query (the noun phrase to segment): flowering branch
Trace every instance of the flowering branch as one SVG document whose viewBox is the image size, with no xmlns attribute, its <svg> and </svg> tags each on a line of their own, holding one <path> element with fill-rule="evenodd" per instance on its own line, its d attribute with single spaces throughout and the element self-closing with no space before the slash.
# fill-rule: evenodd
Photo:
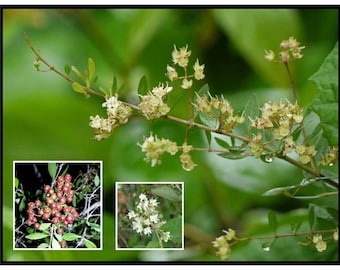
<svg viewBox="0 0 340 270">
<path fill-rule="evenodd" d="M 304 113 L 298 102 L 296 87 L 288 63 L 303 57 L 302 51 L 305 47 L 300 45 L 293 36 L 279 44 L 281 49 L 277 56 L 272 50 L 265 52 L 265 58 L 269 61 L 275 61 L 284 65 L 289 77 L 294 103 L 285 98 L 276 102 L 268 101 L 257 110 L 259 115 L 247 115 L 248 112 L 236 113 L 228 100 L 223 97 L 212 96 L 207 89 L 203 87 L 197 92 L 192 91 L 193 81 L 201 80 L 205 78 L 204 70 L 205 66 L 200 64 L 198 58 L 193 66 L 193 74 L 190 74 L 189 63 L 190 52 L 188 46 L 177 49 L 175 45 L 172 54 L 172 65 L 167 65 L 165 75 L 171 82 L 161 83 L 143 93 L 139 92 L 139 104 L 133 104 L 120 100 L 118 95 L 111 86 L 108 92 L 101 88 L 103 95 L 91 88 L 91 81 L 94 75 L 95 67 L 93 60 L 89 59 L 89 75 L 84 76 L 74 66 L 70 69 L 86 83 L 83 85 L 64 74 L 48 63 L 32 45 L 26 33 L 25 39 L 37 58 L 34 64 L 38 71 L 42 71 L 39 67 L 40 61 L 48 67 L 47 71 L 53 71 L 71 83 L 75 91 L 87 95 L 93 94 L 105 100 L 102 105 L 106 110 L 106 118 L 99 116 L 90 116 L 90 126 L 94 131 L 94 139 L 99 140 L 108 138 L 116 128 L 127 123 L 133 115 L 139 115 L 144 117 L 148 120 L 153 120 L 161 118 L 176 122 L 187 126 L 184 142 L 180 145 L 168 139 L 158 137 L 150 131 L 149 137 L 144 137 L 144 141 L 137 144 L 145 154 L 144 160 L 154 166 L 161 163 L 161 156 L 165 153 L 175 155 L 179 152 L 183 170 L 192 171 L 196 165 L 189 154 L 193 151 L 215 152 L 226 158 L 233 159 L 233 151 L 237 151 L 237 157 L 253 156 L 270 162 L 275 158 L 282 159 L 309 174 L 308 180 L 322 180 L 332 187 L 338 189 L 338 182 L 324 175 L 318 166 L 332 166 L 338 159 L 338 145 L 329 146 L 326 154 L 318 153 L 319 149 L 309 142 L 304 125 Z M 316 244 L 316 249 L 320 252 L 326 249 L 326 240 L 338 240 L 338 229 L 336 229 L 253 237 L 237 238 L 234 230 L 224 231 L 225 235 L 219 237 L 213 242 L 213 246 L 218 249 L 216 254 L 222 259 L 228 258 L 232 246 L 240 241 L 259 239 L 273 239 L 296 236 L 307 236 L 307 242 L 303 245 Z M 139 198 L 138 211 L 132 210 L 127 214 L 132 223 L 132 229 L 142 235 L 149 235 L 155 232 L 160 246 L 170 238 L 170 233 L 159 230 L 163 223 L 159 218 L 156 210 L 157 202 L 141 194 Z M 173 90 L 171 83 L 177 80 L 181 81 L 181 91 L 187 91 L 188 119 L 183 119 L 169 114 L 171 109 L 166 100 Z M 230 138 L 232 145 L 223 140 L 215 141 L 224 149 L 211 149 L 209 138 L 209 148 L 194 147 L 188 144 L 190 132 L 193 127 L 205 131 L 222 135 Z M 300 185 L 280 188 L 268 193 L 272 195 L 279 191 L 292 198 L 301 198 L 295 194 L 304 186 Z M 237 134 L 234 129 L 242 124 L 246 124 L 247 131 L 243 134 Z M 331 192 L 326 191 L 312 198 L 319 198 L 338 194 L 338 192 Z M 334 233 L 333 238 L 321 238 L 326 233 Z M 293 194 L 288 193 L 291 188 L 297 188 Z M 271 243 L 266 243 L 265 248 L 270 248 Z M 181 76 L 178 69 L 183 69 Z M 293 158 L 291 154 L 299 156 Z"/>
<path fill-rule="evenodd" d="M 166 75 L 171 81 L 182 80 L 182 89 L 188 89 L 189 120 L 182 119 L 168 114 L 171 110 L 165 101 L 166 96 L 173 90 L 171 86 L 160 84 L 145 95 L 140 95 L 141 100 L 140 104 L 136 105 L 119 100 L 118 95 L 110 96 L 101 94 L 90 88 L 88 84 L 84 86 L 78 86 L 79 92 L 83 91 L 84 94 L 93 94 L 106 100 L 102 106 L 107 108 L 108 118 L 103 118 L 98 115 L 90 117 L 90 125 L 94 130 L 96 140 L 108 138 L 115 129 L 126 123 L 133 114 L 133 110 L 144 116 L 149 120 L 164 118 L 188 126 L 183 146 L 177 149 L 174 153 L 185 148 L 188 152 L 184 156 L 188 158 L 190 151 L 198 151 L 195 147 L 186 148 L 190 130 L 193 127 L 223 135 L 241 141 L 250 147 L 250 151 L 243 153 L 247 155 L 262 156 L 264 151 L 297 167 L 316 177 L 323 176 L 316 167 L 313 157 L 316 153 L 314 146 L 296 144 L 289 135 L 294 125 L 301 124 L 304 136 L 303 120 L 302 111 L 297 103 L 296 91 L 293 79 L 288 66 L 289 62 L 295 59 L 302 59 L 301 51 L 304 47 L 300 47 L 298 42 L 292 37 L 280 43 L 281 50 L 277 61 L 273 51 L 266 51 L 266 59 L 270 61 L 276 61 L 284 64 L 288 72 L 294 96 L 295 104 L 292 104 L 288 101 L 282 101 L 278 103 L 268 102 L 261 108 L 262 116 L 252 120 L 250 125 L 260 130 L 271 130 L 275 133 L 273 142 L 283 140 L 285 144 L 284 151 L 275 151 L 267 142 L 263 142 L 263 135 L 253 135 L 253 138 L 237 134 L 231 131 L 238 125 L 245 121 L 243 116 L 235 115 L 229 101 L 208 95 L 197 96 L 194 104 L 191 95 L 192 79 L 200 80 L 204 78 L 204 65 L 200 65 L 198 58 L 193 66 L 194 74 L 188 74 L 189 57 L 191 53 L 186 46 L 178 50 L 175 45 L 172 55 L 173 66 L 168 65 Z M 53 71 L 74 85 L 78 83 L 48 63 L 32 45 L 26 33 L 25 38 L 29 46 L 37 58 L 35 65 L 38 71 L 40 61 Z M 218 120 L 217 128 L 195 122 L 193 110 L 195 106 L 196 112 L 205 113 Z M 192 170 L 195 165 L 190 158 L 190 165 L 185 162 L 182 155 L 182 165 L 185 170 Z M 300 155 L 300 162 L 292 158 L 286 154 L 294 150 Z M 338 183 L 330 179 L 324 179 L 330 185 L 338 189 Z M 184 75 L 179 77 L 176 65 L 183 68 Z M 159 153 L 157 159 L 152 162 L 152 166 L 161 162 Z M 338 156 L 333 154 L 334 159 L 328 161 L 331 163 Z M 208 147 L 206 152 L 215 152 Z M 305 165 L 311 161 L 312 167 Z M 74 68 L 76 74 L 80 77 L 79 72 Z M 199 151 L 204 151 L 201 147 Z"/>
<path fill-rule="evenodd" d="M 281 238 L 294 237 L 303 236 L 307 236 L 307 242 L 297 242 L 301 245 L 309 245 L 314 244 L 318 252 L 324 252 L 327 248 L 327 242 L 332 240 L 336 242 L 338 241 L 338 228 L 327 230 L 318 230 L 306 232 L 298 232 L 287 234 L 279 234 L 260 236 L 254 236 L 239 238 L 236 235 L 235 231 L 231 229 L 223 230 L 225 234 L 216 238 L 213 242 L 212 240 L 213 247 L 217 249 L 216 254 L 218 256 L 223 260 L 226 260 L 230 255 L 232 246 L 236 245 L 237 243 L 242 241 L 259 240 L 274 239 L 270 242 L 266 242 L 262 243 L 262 247 L 265 251 L 269 251 L 275 240 Z M 332 233 L 332 236 L 323 238 L 323 235 L 328 235 Z"/>
</svg>

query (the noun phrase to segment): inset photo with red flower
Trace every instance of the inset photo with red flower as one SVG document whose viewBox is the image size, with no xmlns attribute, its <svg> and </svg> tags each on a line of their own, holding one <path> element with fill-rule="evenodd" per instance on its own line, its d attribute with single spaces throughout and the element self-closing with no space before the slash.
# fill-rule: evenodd
<svg viewBox="0 0 340 270">
<path fill-rule="evenodd" d="M 14 216 L 13 249 L 42 249 L 46 250 L 53 249 L 102 249 L 102 161 L 15 161 L 13 165 L 14 187 Z"/>
</svg>

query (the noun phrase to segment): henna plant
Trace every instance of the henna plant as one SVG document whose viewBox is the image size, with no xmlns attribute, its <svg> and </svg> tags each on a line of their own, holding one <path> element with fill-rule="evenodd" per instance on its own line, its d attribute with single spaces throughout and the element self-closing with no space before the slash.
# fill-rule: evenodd
<svg viewBox="0 0 340 270">
<path fill-rule="evenodd" d="M 36 56 L 35 67 L 39 71 L 53 71 L 71 83 L 74 91 L 86 95 L 94 95 L 104 100 L 102 107 L 106 108 L 106 117 L 90 116 L 90 126 L 94 131 L 94 140 L 106 139 L 120 126 L 127 123 L 131 117 L 138 115 L 150 120 L 162 118 L 188 126 L 182 143 L 173 142 L 168 139 L 160 138 L 153 132 L 141 142 L 137 144 L 146 155 L 145 160 L 155 166 L 161 163 L 161 157 L 165 152 L 174 155 L 180 152 L 179 158 L 184 170 L 191 171 L 197 166 L 190 155 L 192 151 L 202 151 L 216 153 L 225 159 L 239 159 L 252 156 L 269 163 L 276 159 L 281 159 L 298 168 L 304 173 L 304 178 L 295 185 L 275 188 L 264 193 L 265 196 L 283 195 L 297 199 L 314 199 L 330 196 L 338 196 L 338 176 L 330 169 L 338 161 L 338 147 L 337 126 L 330 119 L 337 120 L 336 112 L 327 113 L 327 102 L 338 102 L 335 87 L 326 88 L 324 83 L 331 83 L 323 74 L 325 69 L 332 77 L 337 75 L 337 65 L 332 65 L 337 54 L 337 46 L 326 59 L 319 71 L 311 78 L 316 84 L 319 91 L 312 104 L 305 110 L 300 106 L 294 81 L 290 68 L 290 62 L 304 58 L 301 50 L 305 49 L 293 36 L 281 42 L 279 52 L 265 51 L 265 60 L 283 64 L 287 72 L 292 91 L 293 101 L 286 98 L 276 101 L 268 101 L 260 107 L 254 94 L 248 101 L 243 112 L 235 112 L 231 103 L 222 96 L 213 96 L 207 84 L 197 91 L 193 91 L 194 81 L 205 79 L 204 66 L 197 59 L 192 67 L 189 66 L 191 52 L 187 46 L 179 49 L 175 46 L 172 55 L 172 64 L 166 66 L 166 75 L 168 82 L 162 82 L 151 90 L 145 86 L 144 77 L 140 82 L 138 92 L 140 104 L 132 104 L 119 99 L 116 78 L 112 81 L 108 90 L 100 87 L 98 92 L 91 87 L 95 72 L 95 65 L 92 59 L 88 58 L 88 70 L 84 75 L 75 67 L 65 66 L 65 74 L 47 62 L 32 45 L 27 35 L 25 35 L 27 43 Z M 294 232 L 290 234 L 237 238 L 234 230 L 230 229 L 212 243 L 217 250 L 217 255 L 222 259 L 228 258 L 231 246 L 242 240 L 293 237 L 306 236 L 308 241 L 303 244 L 315 244 L 317 251 L 321 252 L 326 249 L 325 241 L 332 239 L 337 241 L 338 237 L 337 219 L 332 228 L 325 230 L 314 230 L 314 208 L 311 204 L 309 214 L 310 232 Z M 171 114 L 171 107 L 167 102 L 167 97 L 173 90 L 172 81 L 181 81 L 180 89 L 175 90 L 187 92 L 188 119 L 179 118 Z M 209 147 L 201 148 L 189 144 L 190 132 L 195 127 L 205 132 Z M 319 192 L 310 196 L 298 195 L 308 186 L 316 186 Z M 306 127 L 305 120 L 316 115 L 320 119 L 316 126 Z M 276 215 L 270 212 L 269 223 L 276 229 Z M 329 215 L 334 218 L 337 214 L 337 209 L 328 208 Z M 212 137 L 221 148 L 211 148 Z M 80 81 L 71 78 L 71 71 Z M 41 63 L 47 66 L 46 70 L 40 68 Z"/>
</svg>

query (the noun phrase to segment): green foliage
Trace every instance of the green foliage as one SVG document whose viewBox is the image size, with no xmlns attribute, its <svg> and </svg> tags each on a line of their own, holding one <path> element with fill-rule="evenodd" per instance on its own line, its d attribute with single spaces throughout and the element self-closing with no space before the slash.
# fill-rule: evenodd
<svg viewBox="0 0 340 270">
<path fill-rule="evenodd" d="M 50 175 L 52 179 L 56 176 L 57 168 L 57 164 L 55 163 L 48 163 L 48 170 Z"/>
<path fill-rule="evenodd" d="M 328 141 L 330 145 L 334 145 L 338 144 L 338 133 L 339 135 L 338 126 L 338 91 L 339 93 L 338 84 L 339 79 L 338 76 L 338 63 L 339 59 L 338 56 L 338 43 L 337 43 L 331 53 L 327 56 L 325 60 L 317 72 L 310 78 L 317 86 L 318 92 L 313 101 L 311 108 L 320 118 L 320 125 L 323 131 L 323 135 Z"/>
</svg>

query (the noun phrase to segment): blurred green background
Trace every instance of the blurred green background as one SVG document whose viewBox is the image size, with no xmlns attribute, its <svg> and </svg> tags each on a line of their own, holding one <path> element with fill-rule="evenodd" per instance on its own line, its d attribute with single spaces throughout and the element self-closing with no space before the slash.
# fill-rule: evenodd
<svg viewBox="0 0 340 270">
<path fill-rule="evenodd" d="M 5 261 L 87 261 L 124 262 L 145 260 L 186 261 L 219 261 L 210 242 L 222 233 L 222 229 L 232 228 L 242 236 L 271 233 L 266 217 L 269 208 L 278 213 L 280 227 L 279 232 L 289 232 L 291 223 L 306 219 L 308 203 L 281 197 L 261 197 L 263 192 L 275 187 L 299 183 L 302 178 L 301 172 L 279 161 L 268 164 L 249 158 L 243 160 L 229 161 L 213 154 L 193 153 L 193 159 L 199 165 L 191 173 L 182 170 L 178 157 L 163 157 L 161 165 L 152 168 L 143 161 L 144 156 L 137 145 L 152 129 L 157 135 L 182 143 L 186 127 L 163 120 L 151 122 L 141 119 L 133 120 L 119 129 L 109 139 L 98 142 L 91 140 L 92 131 L 88 124 L 90 115 L 103 114 L 102 101 L 94 96 L 88 99 L 72 91 L 71 85 L 52 72 L 38 74 L 32 66 L 35 58 L 24 40 L 24 31 L 28 34 L 33 44 L 50 63 L 62 71 L 65 64 L 73 65 L 83 72 L 86 68 L 87 58 L 92 57 L 96 63 L 98 78 L 97 85 L 106 88 L 113 75 L 117 76 L 119 85 L 124 85 L 120 97 L 131 102 L 137 101 L 137 88 L 139 79 L 146 74 L 150 87 L 166 81 L 166 65 L 171 63 L 171 54 L 174 44 L 179 48 L 187 44 L 192 51 L 191 64 L 198 58 L 205 64 L 206 80 L 213 94 L 222 94 L 231 101 L 236 111 L 242 110 L 249 96 L 255 92 L 261 103 L 267 100 L 290 95 L 288 78 L 283 66 L 266 62 L 263 57 L 265 49 L 277 50 L 281 41 L 293 35 L 306 47 L 303 60 L 292 64 L 300 101 L 306 107 L 313 99 L 316 89 L 308 79 L 319 67 L 338 39 L 338 10 L 325 8 L 315 9 L 194 9 L 187 9 L 3 9 L 3 195 L 4 209 L 3 253 Z M 13 251 L 13 219 L 12 215 L 13 195 L 13 160 L 102 160 L 104 169 L 103 189 L 104 193 L 104 204 L 103 251 Z M 115 251 L 114 205 L 113 198 L 115 181 L 185 181 L 185 251 Z M 231 254 L 230 261 L 317 261 L 338 260 L 337 246 L 330 246 L 325 253 L 317 253 L 314 246 L 303 247 L 297 244 L 298 239 L 280 239 L 269 252 L 262 251 L 259 240 L 236 245 Z M 193 130 L 190 143 L 203 148 L 206 142 L 204 134 L 197 130 Z M 316 203 L 337 206 L 337 199 L 330 198 Z M 184 107 L 176 111 L 178 116 L 186 117 Z M 304 222 L 301 230 L 308 228 Z M 196 83 L 197 91 L 202 84 Z"/>
</svg>

